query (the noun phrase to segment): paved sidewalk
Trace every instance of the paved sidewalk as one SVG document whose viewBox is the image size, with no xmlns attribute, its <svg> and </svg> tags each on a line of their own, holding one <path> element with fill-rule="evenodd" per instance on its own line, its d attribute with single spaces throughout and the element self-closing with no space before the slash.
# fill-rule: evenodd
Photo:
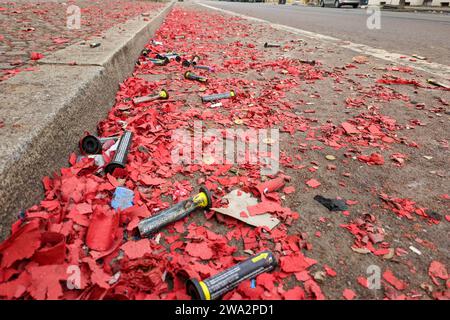
<svg viewBox="0 0 450 320">
<path fill-rule="evenodd" d="M 35 63 L 33 59 L 37 59 L 50 53 L 82 40 L 89 40 L 90 37 L 101 34 L 102 32 L 135 16 L 161 8 L 164 4 L 148 1 L 106 0 L 44 1 L 23 0 L 4 3 L 0 2 L 0 81 L 7 79 L 22 71 L 33 70 Z M 81 29 L 67 29 L 67 8 L 71 5 L 75 5 L 81 8 Z"/>
</svg>

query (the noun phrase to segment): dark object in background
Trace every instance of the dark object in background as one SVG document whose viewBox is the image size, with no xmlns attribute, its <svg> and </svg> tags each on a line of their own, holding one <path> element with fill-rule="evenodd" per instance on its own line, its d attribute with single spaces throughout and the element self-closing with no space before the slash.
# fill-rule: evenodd
<svg viewBox="0 0 450 320">
<path fill-rule="evenodd" d="M 314 196 L 314 200 L 318 201 L 320 203 L 331 211 L 344 211 L 348 209 L 348 207 L 345 202 L 344 200 L 334 199 L 325 198 L 325 197 L 318 195 Z"/>
<path fill-rule="evenodd" d="M 281 47 L 281 45 L 279 44 L 271 43 L 267 43 L 267 41 L 264 45 L 265 48 L 277 47 Z"/>
<path fill-rule="evenodd" d="M 303 64 L 308 64 L 312 66 L 315 66 L 316 62 L 315 60 L 301 60 L 300 58 L 299 62 Z"/>
<path fill-rule="evenodd" d="M 189 279 L 186 286 L 188 295 L 197 300 L 215 300 L 236 287 L 243 281 L 254 278 L 259 274 L 273 270 L 277 265 L 277 261 L 271 251 L 263 251 L 246 260 L 211 277 L 202 281 L 195 279 Z"/>
<path fill-rule="evenodd" d="M 442 215 L 439 213 L 430 209 L 426 209 L 428 210 L 425 210 L 425 213 L 431 218 L 435 220 L 440 221 L 442 220 Z"/>
<path fill-rule="evenodd" d="M 139 222 L 138 229 L 142 237 L 148 236 L 159 230 L 165 226 L 181 219 L 185 217 L 198 208 L 204 208 L 209 209 L 212 205 L 212 197 L 210 191 L 203 187 L 201 187 L 198 194 L 186 200 L 179 202 L 173 206 Z"/>
<path fill-rule="evenodd" d="M 107 164 L 104 170 L 106 174 L 107 173 L 112 174 L 116 168 L 124 168 L 127 160 L 127 156 L 132 143 L 132 139 L 133 133 L 130 131 L 125 131 L 125 133 L 121 136 L 117 150 L 116 150 L 113 158 L 110 163 Z"/>
<path fill-rule="evenodd" d="M 279 4 L 286 4 L 286 0 L 279 0 L 278 3 Z"/>
</svg>

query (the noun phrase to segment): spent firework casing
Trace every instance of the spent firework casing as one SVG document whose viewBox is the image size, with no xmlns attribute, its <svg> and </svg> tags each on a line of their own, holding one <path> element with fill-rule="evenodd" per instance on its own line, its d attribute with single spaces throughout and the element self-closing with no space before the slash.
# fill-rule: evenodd
<svg viewBox="0 0 450 320">
<path fill-rule="evenodd" d="M 197 75 L 189 71 L 186 71 L 184 75 L 184 76 L 186 79 L 195 80 L 201 82 L 207 82 L 207 78 L 202 76 Z"/>
<path fill-rule="evenodd" d="M 282 45 L 273 43 L 267 43 L 267 41 L 264 45 L 265 48 L 274 47 L 279 47 Z"/>
<path fill-rule="evenodd" d="M 106 137 L 102 138 L 92 135 L 86 135 L 80 142 L 80 149 L 82 153 L 87 154 L 101 154 L 103 145 L 106 142 L 111 140 L 115 141 L 120 137 Z"/>
<path fill-rule="evenodd" d="M 132 139 L 133 133 L 130 131 L 125 131 L 123 135 L 121 137 L 117 149 L 111 162 L 106 165 L 105 170 L 106 173 L 112 174 L 116 168 L 124 168 L 127 160 L 127 156 L 132 143 Z"/>
<path fill-rule="evenodd" d="M 150 95 L 139 97 L 133 98 L 133 100 L 132 100 L 135 105 L 145 102 L 147 102 L 160 99 L 168 99 L 169 97 L 169 96 L 168 92 L 164 89 L 157 94 Z"/>
<path fill-rule="evenodd" d="M 235 93 L 232 89 L 230 92 L 215 94 L 204 96 L 201 97 L 203 103 L 204 102 L 208 102 L 223 99 L 231 98 L 235 96 Z"/>
<path fill-rule="evenodd" d="M 191 62 L 194 66 L 199 62 L 200 58 L 198 55 L 194 55 L 191 61 Z"/>
<path fill-rule="evenodd" d="M 210 72 L 214 72 L 214 68 L 210 67 L 211 66 L 201 65 L 194 65 L 194 69 L 199 69 L 206 70 Z"/>
<path fill-rule="evenodd" d="M 213 276 L 202 281 L 200 281 L 193 279 L 188 280 L 187 287 L 187 292 L 193 299 L 208 300 L 214 300 L 220 297 L 227 292 L 235 288 L 243 281 L 254 278 L 259 274 L 273 270 L 277 265 L 277 261 L 271 251 L 263 251 L 246 260 Z"/>
<path fill-rule="evenodd" d="M 185 217 L 198 208 L 208 208 L 212 205 L 212 200 L 211 195 L 208 189 L 201 187 L 200 192 L 196 195 L 186 200 L 182 201 L 167 209 L 155 215 L 145 219 L 138 223 L 138 229 L 141 236 L 148 236 L 166 226 Z"/>
</svg>

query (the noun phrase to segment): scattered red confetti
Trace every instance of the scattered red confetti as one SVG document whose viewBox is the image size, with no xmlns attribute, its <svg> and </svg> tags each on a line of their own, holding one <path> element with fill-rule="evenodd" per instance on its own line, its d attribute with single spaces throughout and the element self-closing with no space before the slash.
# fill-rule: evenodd
<svg viewBox="0 0 450 320">
<path fill-rule="evenodd" d="M 356 295 L 353 290 L 347 288 L 345 289 L 344 290 L 342 294 L 343 296 L 346 300 L 352 300 L 354 299 Z"/>
<path fill-rule="evenodd" d="M 402 290 L 406 289 L 407 285 L 406 283 L 402 281 L 395 277 L 391 270 L 386 270 L 383 274 L 383 279 L 393 286 L 398 290 Z"/>
<path fill-rule="evenodd" d="M 321 183 L 314 179 L 309 179 L 311 180 L 306 181 L 306 184 L 312 188 L 316 188 L 320 186 L 321 184 Z"/>
</svg>

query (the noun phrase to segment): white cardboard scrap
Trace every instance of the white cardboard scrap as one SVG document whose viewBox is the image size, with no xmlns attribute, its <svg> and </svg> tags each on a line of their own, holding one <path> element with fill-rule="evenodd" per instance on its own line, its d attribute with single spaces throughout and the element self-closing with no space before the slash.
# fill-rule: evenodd
<svg viewBox="0 0 450 320">
<path fill-rule="evenodd" d="M 238 189 L 236 189 L 227 194 L 223 198 L 228 200 L 228 207 L 224 208 L 212 208 L 210 209 L 220 213 L 234 218 L 256 227 L 267 227 L 271 230 L 280 222 L 278 219 L 267 213 L 259 215 L 254 216 L 250 216 L 250 215 L 247 209 L 250 206 L 256 205 L 258 202 L 256 198 L 252 197 L 252 195 L 244 192 Z M 242 211 L 246 213 L 248 217 L 241 217 L 240 213 L 243 212 Z M 239 191 L 242 195 L 237 195 Z"/>
</svg>

